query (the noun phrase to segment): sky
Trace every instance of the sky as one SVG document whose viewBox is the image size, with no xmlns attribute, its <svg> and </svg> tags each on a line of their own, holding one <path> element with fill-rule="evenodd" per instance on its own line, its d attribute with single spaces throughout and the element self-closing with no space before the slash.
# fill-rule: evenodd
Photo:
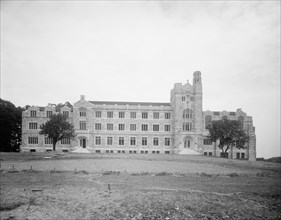
<svg viewBox="0 0 281 220">
<path fill-rule="evenodd" d="M 1 98 L 12 102 L 17 106 L 33 105 L 42 106 L 53 103 L 77 102 L 82 94 L 90 101 L 119 101 L 170 102 L 170 91 L 177 82 L 192 82 L 193 72 L 201 70 L 203 87 L 203 110 L 220 111 L 235 111 L 240 108 L 253 118 L 257 139 L 257 156 L 266 158 L 280 155 L 280 1 L 118 1 L 9 1 L 1 0 Z"/>
</svg>

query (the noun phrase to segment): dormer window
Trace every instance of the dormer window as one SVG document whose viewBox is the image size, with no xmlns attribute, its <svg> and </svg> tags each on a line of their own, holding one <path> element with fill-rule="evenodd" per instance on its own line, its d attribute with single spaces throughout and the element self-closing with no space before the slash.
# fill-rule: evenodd
<svg viewBox="0 0 281 220">
<path fill-rule="evenodd" d="M 80 111 L 80 117 L 86 117 L 86 111 Z"/>
<path fill-rule="evenodd" d="M 51 117 L 53 112 L 51 111 L 47 111 L 47 117 Z"/>
<path fill-rule="evenodd" d="M 31 118 L 32 117 L 36 117 L 36 111 L 35 110 L 31 110 L 30 113 Z"/>
<path fill-rule="evenodd" d="M 64 111 L 62 112 L 64 117 L 68 118 L 69 116 L 69 111 Z"/>
</svg>

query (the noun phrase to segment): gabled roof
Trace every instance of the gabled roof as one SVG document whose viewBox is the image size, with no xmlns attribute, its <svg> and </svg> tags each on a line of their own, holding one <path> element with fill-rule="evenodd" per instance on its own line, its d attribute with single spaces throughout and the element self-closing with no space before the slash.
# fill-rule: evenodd
<svg viewBox="0 0 281 220">
<path fill-rule="evenodd" d="M 92 104 L 99 105 L 105 104 L 108 105 L 116 105 L 114 104 L 121 105 L 134 105 L 149 106 L 149 105 L 156 106 L 162 106 L 160 105 L 166 106 L 170 106 L 170 103 L 165 103 L 149 102 L 131 102 L 115 101 L 88 101 Z"/>
</svg>

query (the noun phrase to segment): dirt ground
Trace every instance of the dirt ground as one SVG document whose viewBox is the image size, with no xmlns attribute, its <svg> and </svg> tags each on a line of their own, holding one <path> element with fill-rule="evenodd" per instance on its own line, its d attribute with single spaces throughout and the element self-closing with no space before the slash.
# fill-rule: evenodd
<svg viewBox="0 0 281 220">
<path fill-rule="evenodd" d="M 280 164 L 265 162 L 253 162 L 232 160 L 199 156 L 165 155 L 103 155 L 43 154 L 1 154 L 0 191 L 1 200 L 0 207 L 0 219 L 151 219 L 281 219 L 281 168 Z"/>
</svg>

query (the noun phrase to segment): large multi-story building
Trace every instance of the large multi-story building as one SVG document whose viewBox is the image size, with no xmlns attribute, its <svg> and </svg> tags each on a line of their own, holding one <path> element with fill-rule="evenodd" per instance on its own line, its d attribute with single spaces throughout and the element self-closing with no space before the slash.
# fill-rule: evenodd
<svg viewBox="0 0 281 220">
<path fill-rule="evenodd" d="M 210 124 L 212 120 L 218 120 L 226 117 L 231 120 L 238 120 L 249 136 L 250 140 L 245 149 L 234 149 L 229 153 L 228 157 L 233 158 L 242 158 L 252 160 L 256 160 L 256 144 L 255 129 L 253 125 L 252 117 L 248 115 L 240 109 L 234 112 L 202 110 L 202 86 L 201 73 L 197 70 L 193 75 L 193 83 L 176 83 L 170 94 L 170 103 L 165 103 L 143 102 L 87 101 L 82 94 L 80 100 L 75 102 L 72 107 L 69 103 L 59 108 L 51 104 L 46 107 L 40 107 L 32 106 L 22 113 L 22 140 L 21 151 L 47 151 L 52 149 L 51 141 L 46 137 L 39 134 L 39 130 L 40 124 L 45 123 L 51 115 L 59 112 L 66 116 L 74 126 L 77 135 L 75 140 L 64 139 L 57 144 L 57 150 L 66 151 L 71 151 L 78 147 L 85 148 L 94 153 L 144 153 L 167 154 L 171 153 L 180 154 L 194 154 L 198 153 L 210 156 L 221 156 L 221 151 L 217 146 L 218 143 L 213 143 L 207 139 L 208 131 L 206 127 Z"/>
</svg>

